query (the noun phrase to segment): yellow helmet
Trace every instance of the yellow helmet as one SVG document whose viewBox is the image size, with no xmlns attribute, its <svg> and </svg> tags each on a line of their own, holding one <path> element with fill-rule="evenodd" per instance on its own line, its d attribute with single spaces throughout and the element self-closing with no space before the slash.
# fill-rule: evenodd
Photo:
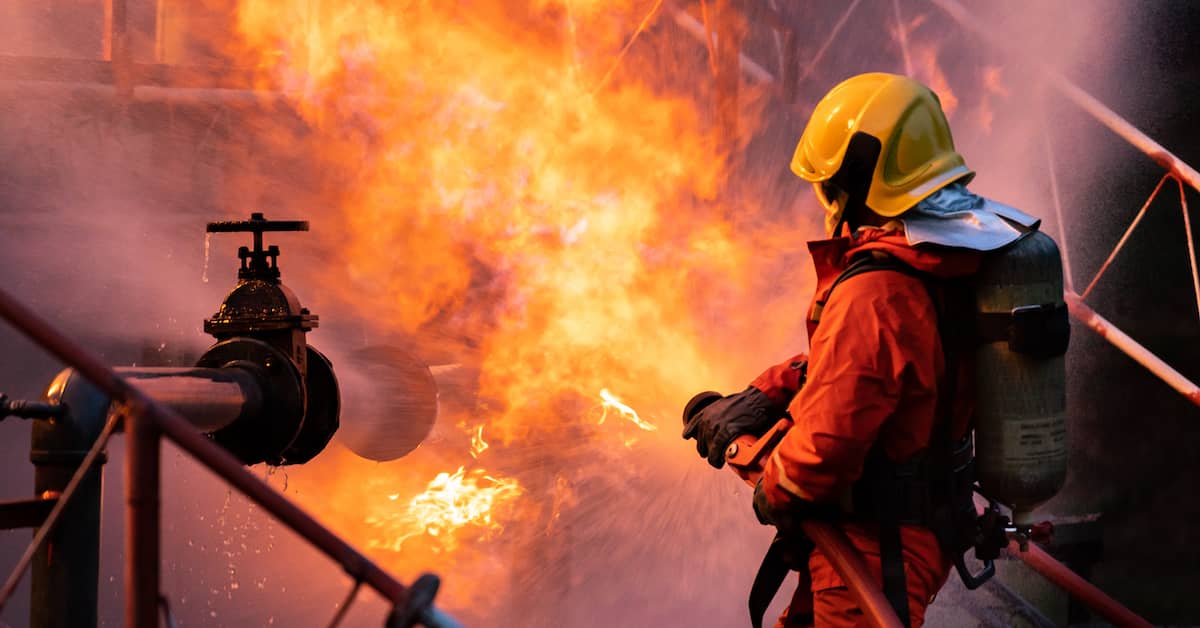
<svg viewBox="0 0 1200 628">
<path fill-rule="evenodd" d="M 868 209 L 882 216 L 895 217 L 914 206 L 925 197 L 955 181 L 968 182 L 974 175 L 954 146 L 947 120 L 936 95 L 927 87 L 908 77 L 883 73 L 869 73 L 852 77 L 837 85 L 817 104 L 794 153 L 791 168 L 796 175 L 814 184 L 819 200 L 826 209 L 826 229 L 831 235 L 841 221 L 847 199 L 834 197 L 827 185 L 842 168 L 852 138 L 859 133 L 869 135 L 881 144 L 864 201 Z"/>
</svg>

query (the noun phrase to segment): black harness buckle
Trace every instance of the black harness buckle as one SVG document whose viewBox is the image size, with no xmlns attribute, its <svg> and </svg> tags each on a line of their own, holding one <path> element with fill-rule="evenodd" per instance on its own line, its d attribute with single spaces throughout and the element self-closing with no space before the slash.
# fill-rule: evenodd
<svg viewBox="0 0 1200 628">
<path fill-rule="evenodd" d="M 983 313 L 977 315 L 977 332 L 978 340 L 985 343 L 1007 341 L 1009 351 L 1042 359 L 1064 355 L 1069 344 L 1070 330 L 1068 310 L 1065 303 L 1018 306 L 1009 312 Z"/>
<path fill-rule="evenodd" d="M 1011 351 L 1041 358 L 1055 357 L 1065 354 L 1069 343 L 1070 329 L 1068 311 L 1065 303 L 1034 305 L 1015 308 L 1011 311 L 1011 323 L 1008 343 Z"/>
</svg>

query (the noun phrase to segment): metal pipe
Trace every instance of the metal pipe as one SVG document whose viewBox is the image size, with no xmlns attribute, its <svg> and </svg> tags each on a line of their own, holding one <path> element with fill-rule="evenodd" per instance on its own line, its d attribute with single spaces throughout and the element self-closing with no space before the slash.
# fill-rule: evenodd
<svg viewBox="0 0 1200 628">
<path fill-rule="evenodd" d="M 280 92 L 257 89 L 252 71 L 245 68 L 231 67 L 187 66 L 127 61 L 123 66 L 117 61 L 28 56 L 0 55 L 0 83 L 13 84 L 20 90 L 33 88 L 20 83 L 40 83 L 48 87 L 55 84 L 64 85 L 73 89 L 84 87 L 107 87 L 111 90 L 116 89 L 118 71 L 124 69 L 131 84 L 125 87 L 145 90 L 155 87 L 159 89 L 196 89 L 219 93 L 228 92 L 236 95 L 253 96 L 267 102 L 280 96 Z"/>
<path fill-rule="evenodd" d="M 1190 267 L 1192 275 L 1194 290 L 1197 301 L 1198 312 L 1200 312 L 1200 269 L 1197 264 L 1197 258 L 1186 194 L 1182 181 L 1177 178 L 1176 182 L 1178 186 L 1188 248 Z"/>
<path fill-rule="evenodd" d="M 207 107 L 240 106 L 260 108 L 266 110 L 287 105 L 286 95 L 282 93 L 218 87 L 169 87 L 150 85 L 136 85 L 129 99 L 136 103 L 159 104 L 187 107 Z M 116 97 L 118 91 L 111 84 L 87 79 L 46 81 L 29 78 L 17 79 L 5 78 L 0 80 L 0 95 L 5 97 L 18 95 L 25 98 L 36 97 L 53 98 L 90 96 L 99 99 L 111 99 Z M 0 75 L 5 69 L 3 59 L 0 59 Z"/>
<path fill-rule="evenodd" d="M 159 611 L 160 551 L 160 434 L 151 415 L 137 406 L 138 401 L 128 404 L 125 413 L 126 448 L 125 457 L 126 514 L 125 537 L 125 551 L 126 625 L 130 628 L 157 628 Z"/>
<path fill-rule="evenodd" d="M 129 405 L 133 411 L 141 411 L 157 424 L 162 434 L 343 567 L 351 576 L 368 584 L 393 604 L 402 605 L 408 602 L 408 588 L 318 522 L 305 511 L 289 501 L 247 470 L 231 455 L 194 429 L 175 412 L 156 403 L 122 380 L 98 358 L 69 339 L 0 288 L 0 316 L 52 354 L 75 369 L 103 391 Z M 431 607 L 424 613 L 423 622 L 430 627 L 455 625 L 455 621 Z"/>
<path fill-rule="evenodd" d="M 636 29 L 627 42 L 620 51 L 598 83 L 592 90 L 593 95 L 606 85 L 613 74 L 623 61 L 629 50 L 657 15 L 664 1 L 665 0 L 657 0 L 650 10 L 641 21 Z"/>
<path fill-rule="evenodd" d="M 1121 627 L 1151 628 L 1152 624 L 1134 613 L 1052 557 L 1034 543 L 1029 543 L 1026 551 L 1022 551 L 1014 540 L 1009 546 L 1008 550 L 1040 574 L 1081 602 L 1091 610 L 1116 626 Z"/>
<path fill-rule="evenodd" d="M 1038 59 L 1015 48 L 1012 39 L 995 34 L 995 29 L 983 23 L 972 15 L 956 0 L 930 0 L 948 13 L 955 20 L 993 46 L 1016 56 L 1026 63 L 1028 67 L 1039 71 L 1048 77 L 1052 86 L 1097 120 L 1163 167 L 1195 189 L 1200 190 L 1200 173 L 1077 85 L 1058 72 L 1048 67 Z"/>
<path fill-rule="evenodd" d="M 94 479 L 97 487 L 95 493 L 98 498 L 99 473 L 95 472 L 94 466 L 102 458 L 104 448 L 116 427 L 118 421 L 114 418 L 110 418 L 97 439 L 72 475 L 46 519 L 36 532 L 33 540 L 20 559 L 0 593 L 0 612 L 20 582 L 24 573 L 33 561 L 36 553 L 40 552 L 47 538 L 55 529 L 72 498 L 83 485 L 86 491 Z M 0 297 L 6 297 L 0 290 Z M 0 312 L 4 309 L 0 303 Z M 98 524 L 95 529 L 98 536 Z M 91 614 L 94 618 L 94 607 Z"/>
<path fill-rule="evenodd" d="M 333 617 L 326 628 L 338 628 L 348 612 L 350 607 L 355 600 L 363 582 L 355 580 L 352 588 L 348 593 L 346 597 L 339 606 Z"/>
<path fill-rule="evenodd" d="M 262 408 L 263 396 L 259 383 L 253 373 L 243 368 L 115 368 L 116 373 L 151 399 L 170 408 L 184 417 L 195 427 L 205 433 L 214 432 L 240 419 L 254 417 Z"/>
<path fill-rule="evenodd" d="M 899 0 L 893 0 L 892 4 L 896 22 L 896 35 L 902 55 L 902 59 L 904 66 L 905 74 L 909 76 L 914 76 L 914 71 L 907 40 L 907 27 L 903 19 L 899 3 Z"/>
<path fill-rule="evenodd" d="M 806 66 L 799 78 L 801 81 L 807 79 L 813 72 L 835 40 L 839 37 L 841 31 L 848 22 L 851 15 L 861 0 L 853 0 L 846 8 L 825 39 L 816 53 L 809 58 Z"/>
<path fill-rule="evenodd" d="M 1044 105 L 1038 108 L 1039 121 L 1043 143 L 1043 150 L 1046 157 L 1046 167 L 1056 219 L 1057 232 L 1062 243 L 1061 252 L 1062 256 L 1065 288 L 1074 291 L 1074 275 L 1070 257 L 1068 242 L 1066 240 L 1066 228 L 1055 167 L 1055 160 L 1050 131 L 1045 119 L 1045 109 Z"/>
<path fill-rule="evenodd" d="M 705 27 L 701 22 L 696 19 L 684 9 L 673 6 L 673 19 L 677 25 L 707 46 L 709 42 Z M 738 52 L 738 58 L 739 66 L 742 72 L 759 83 L 773 83 L 775 79 L 774 75 L 760 64 L 749 57 L 743 52 Z"/>
<path fill-rule="evenodd" d="M 51 493 L 40 497 L 29 499 L 0 501 L 0 530 L 6 530 L 24 528 L 36 528 L 41 526 L 57 502 L 58 497 Z"/>
<path fill-rule="evenodd" d="M 1169 173 L 1164 174 L 1123 235 L 1082 293 L 1079 299 L 1086 299 L 1113 262 L 1145 215 L 1164 185 L 1171 177 Z M 1060 216 L 1059 221 L 1060 233 L 1064 233 L 1062 220 Z M 1069 291 L 1074 289 L 1068 287 Z"/>
<path fill-rule="evenodd" d="M 1072 316 L 1089 327 L 1195 404 L 1200 406 L 1200 387 L 1097 313 L 1082 301 L 1081 297 L 1073 292 L 1065 291 L 1064 297 Z"/>
<path fill-rule="evenodd" d="M 72 370 L 66 369 L 50 383 L 45 394 L 46 401 L 65 411 L 53 421 L 37 421 L 31 426 L 30 459 L 34 466 L 34 495 L 61 494 L 66 501 L 61 520 L 35 553 L 32 565 L 30 597 L 30 628 L 94 628 L 97 624 L 102 496 L 102 470 L 98 467 L 105 462 L 104 446 L 111 431 L 119 429 L 120 424 L 110 418 L 110 399 Z M 87 453 L 92 450 L 98 450 L 94 468 L 87 469 Z M 69 496 L 66 488 L 80 473 L 86 473 Z"/>
</svg>

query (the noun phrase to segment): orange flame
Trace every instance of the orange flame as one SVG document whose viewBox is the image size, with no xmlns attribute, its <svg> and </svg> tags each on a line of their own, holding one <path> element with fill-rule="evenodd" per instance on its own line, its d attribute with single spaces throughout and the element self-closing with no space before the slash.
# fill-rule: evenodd
<svg viewBox="0 0 1200 628">
<path fill-rule="evenodd" d="M 794 354 L 777 343 L 803 334 L 796 316 L 763 317 L 764 305 L 793 310 L 808 278 L 791 270 L 813 221 L 761 211 L 753 193 L 726 208 L 718 193 L 726 183 L 726 157 L 691 85 L 669 87 L 691 71 L 677 64 L 638 64 L 638 54 L 669 54 L 660 32 L 642 27 L 658 0 L 537 0 L 445 4 L 426 0 L 378 1 L 240 0 L 239 26 L 247 51 L 262 66 L 264 80 L 283 92 L 308 126 L 300 137 L 289 131 L 274 138 L 288 154 L 302 154 L 323 167 L 321 200 L 336 207 L 313 232 L 327 237 L 321 312 L 353 311 L 375 335 L 461 339 L 478 371 L 478 407 L 442 419 L 475 431 L 434 439 L 396 465 L 396 478 L 438 474 L 426 491 L 406 502 L 393 487 L 372 493 L 364 481 L 383 471 L 345 456 L 317 460 L 338 470 L 312 478 L 329 501 L 313 502 L 351 539 L 369 538 L 374 548 L 394 550 L 417 535 L 461 561 L 503 527 L 519 542 L 543 542 L 529 535 L 575 503 L 573 465 L 561 462 L 576 450 L 592 459 L 623 455 L 638 439 L 665 438 L 646 417 L 677 409 L 698 389 L 741 386 L 764 361 Z M 496 477 L 459 466 L 486 450 Z M 384 561 L 392 568 L 412 569 L 414 543 Z M 694 76 L 708 76 L 702 55 L 677 56 L 696 65 Z M 533 445 L 535 465 L 512 445 Z M 642 414 L 610 392 L 638 401 Z"/>
<path fill-rule="evenodd" d="M 410 499 L 404 508 L 392 508 L 366 518 L 365 523 L 380 535 L 368 541 L 368 546 L 399 552 L 406 540 L 423 534 L 446 550 L 454 550 L 458 543 L 458 534 L 465 529 L 476 530 L 476 538 L 487 538 L 504 527 L 494 519 L 494 509 L 521 496 L 522 490 L 517 480 L 489 476 L 479 468 L 466 473 L 463 466 L 454 473 L 439 473 L 429 484 L 426 490 Z M 388 502 L 398 502 L 400 494 L 387 495 Z"/>
</svg>

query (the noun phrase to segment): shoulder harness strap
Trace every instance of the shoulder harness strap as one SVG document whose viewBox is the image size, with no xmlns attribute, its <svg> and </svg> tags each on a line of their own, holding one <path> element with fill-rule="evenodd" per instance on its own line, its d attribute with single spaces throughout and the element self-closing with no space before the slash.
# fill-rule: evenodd
<svg viewBox="0 0 1200 628">
<path fill-rule="evenodd" d="M 929 279 L 928 275 L 898 260 L 889 254 L 879 251 L 868 251 L 855 256 L 847 267 L 835 279 L 828 289 L 816 301 L 811 317 L 812 322 L 818 323 L 824 308 L 833 292 L 840 284 L 853 277 L 864 273 L 878 271 L 894 271 L 924 280 Z"/>
</svg>

